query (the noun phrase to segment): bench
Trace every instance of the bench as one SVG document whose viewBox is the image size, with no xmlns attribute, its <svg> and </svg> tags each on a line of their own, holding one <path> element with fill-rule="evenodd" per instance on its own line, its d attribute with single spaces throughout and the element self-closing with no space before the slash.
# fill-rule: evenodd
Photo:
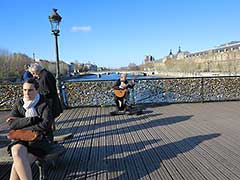
<svg viewBox="0 0 240 180">
<path fill-rule="evenodd" d="M 54 137 L 54 143 L 53 145 L 52 143 L 51 150 L 48 154 L 41 158 L 38 158 L 35 162 L 39 170 L 39 180 L 44 180 L 48 179 L 48 169 L 55 166 L 56 162 L 56 160 L 60 157 L 66 152 L 66 148 L 61 144 L 59 144 L 59 142 L 63 142 L 65 140 L 73 138 L 73 134 L 72 133 L 69 133 L 65 134 L 56 134 Z M 7 134 L 1 134 L 0 139 L 0 148 L 1 156 L 6 156 L 6 158 L 1 157 L 0 159 L 0 163 L 2 161 L 12 161 L 12 158 L 7 154 L 7 150 L 6 150 L 8 145 L 11 141 L 7 138 Z"/>
<path fill-rule="evenodd" d="M 0 148 L 2 148 L 6 146 L 10 143 L 10 141 L 7 137 L 6 134 L 0 134 Z"/>
<path fill-rule="evenodd" d="M 61 144 L 57 143 L 59 142 L 63 142 L 65 140 L 73 138 L 73 134 L 71 133 L 67 133 L 69 134 L 65 134 L 59 135 L 61 134 L 55 134 L 54 137 L 54 144 L 52 144 L 51 150 L 48 154 L 41 158 L 38 158 L 35 162 L 38 167 L 39 171 L 39 180 L 47 180 L 48 178 L 48 171 L 49 167 L 54 167 L 56 163 L 56 160 L 60 157 L 66 152 L 66 148 Z"/>
<path fill-rule="evenodd" d="M 38 167 L 39 171 L 39 180 L 47 180 L 48 178 L 48 171 L 49 167 L 54 167 L 57 159 L 61 156 L 66 152 L 66 148 L 63 145 L 59 144 L 52 144 L 51 150 L 48 154 L 41 158 L 38 158 L 35 162 Z"/>
</svg>

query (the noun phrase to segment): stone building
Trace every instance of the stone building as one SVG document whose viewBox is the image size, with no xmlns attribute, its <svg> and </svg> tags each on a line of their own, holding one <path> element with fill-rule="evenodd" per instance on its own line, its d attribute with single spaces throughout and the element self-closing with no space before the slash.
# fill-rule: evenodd
<svg viewBox="0 0 240 180">
<path fill-rule="evenodd" d="M 187 51 L 182 51 L 179 46 L 178 53 L 174 54 L 171 49 L 169 55 L 162 59 L 159 64 L 155 64 L 155 69 L 163 70 L 167 71 L 189 73 L 195 73 L 210 72 L 216 74 L 220 74 L 235 75 L 240 74 L 240 41 L 231 41 L 233 42 L 226 43 L 207 50 L 191 53 Z"/>
<path fill-rule="evenodd" d="M 153 62 L 155 60 L 153 56 L 151 55 L 145 55 L 144 62 L 145 64 L 151 62 Z"/>
<path fill-rule="evenodd" d="M 191 53 L 187 51 L 182 52 L 180 46 L 178 52 L 175 54 L 172 53 L 172 51 L 171 49 L 169 55 L 163 58 L 163 62 L 165 62 L 169 60 L 190 60 L 196 62 L 207 62 L 212 61 L 210 62 L 219 61 L 231 61 L 240 60 L 240 41 L 231 41 L 233 42 L 226 43 L 218 46 L 214 48 L 208 50 Z"/>
</svg>

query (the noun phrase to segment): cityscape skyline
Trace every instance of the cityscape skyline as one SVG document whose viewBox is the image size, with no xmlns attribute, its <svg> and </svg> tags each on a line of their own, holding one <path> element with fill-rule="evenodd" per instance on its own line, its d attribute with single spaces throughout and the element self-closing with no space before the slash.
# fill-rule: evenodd
<svg viewBox="0 0 240 180">
<path fill-rule="evenodd" d="M 12 0 L 0 0 L 0 14 L 2 18 L 0 31 L 1 35 L 0 49 L 8 50 L 11 53 L 23 53 L 31 57 L 34 55 L 37 59 L 45 59 L 54 61 L 56 59 L 55 55 L 54 38 L 51 34 L 50 24 L 47 17 L 52 14 L 52 8 L 57 8 L 59 13 L 62 17 L 62 21 L 60 25 L 61 32 L 59 38 L 59 52 L 60 60 L 67 62 L 73 62 L 77 60 L 81 63 L 91 62 L 99 66 L 110 67 L 110 68 L 128 66 L 131 62 L 138 65 L 142 63 L 145 55 L 152 55 L 155 59 L 159 59 L 169 54 L 170 48 L 175 54 L 178 50 L 179 45 L 183 51 L 195 52 L 212 48 L 219 45 L 232 41 L 236 41 L 240 40 L 240 25 L 238 19 L 240 16 L 238 9 L 240 2 L 236 0 L 219 0 L 219 2 L 203 0 L 200 2 L 193 2 L 189 0 L 176 1 L 148 0 L 123 0 L 119 1 L 109 0 L 104 0 L 100 1 L 96 0 L 75 0 L 63 1 L 52 0 L 48 2 L 33 2 L 26 0 L 22 1 Z"/>
</svg>

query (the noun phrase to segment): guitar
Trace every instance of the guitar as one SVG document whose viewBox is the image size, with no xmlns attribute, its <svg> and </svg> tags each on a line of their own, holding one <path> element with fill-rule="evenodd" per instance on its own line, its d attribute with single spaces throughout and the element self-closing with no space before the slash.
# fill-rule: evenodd
<svg viewBox="0 0 240 180">
<path fill-rule="evenodd" d="M 127 91 L 127 89 L 114 89 L 114 92 L 115 96 L 118 96 L 116 97 L 121 98 L 125 96 Z"/>
</svg>

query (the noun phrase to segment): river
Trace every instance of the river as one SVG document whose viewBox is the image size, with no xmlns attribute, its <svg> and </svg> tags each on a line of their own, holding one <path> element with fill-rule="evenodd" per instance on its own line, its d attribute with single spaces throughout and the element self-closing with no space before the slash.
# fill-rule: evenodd
<svg viewBox="0 0 240 180">
<path fill-rule="evenodd" d="M 93 81 L 110 80 L 116 80 L 120 78 L 120 74 L 115 72 L 110 72 L 112 73 L 104 74 L 94 74 L 82 75 L 79 77 L 68 80 L 68 81 L 72 82 L 79 81 Z M 127 74 L 127 79 L 131 80 L 132 79 L 143 79 L 156 78 L 160 78 L 157 76 L 146 76 L 138 74 L 139 75 L 131 74 Z"/>
</svg>

